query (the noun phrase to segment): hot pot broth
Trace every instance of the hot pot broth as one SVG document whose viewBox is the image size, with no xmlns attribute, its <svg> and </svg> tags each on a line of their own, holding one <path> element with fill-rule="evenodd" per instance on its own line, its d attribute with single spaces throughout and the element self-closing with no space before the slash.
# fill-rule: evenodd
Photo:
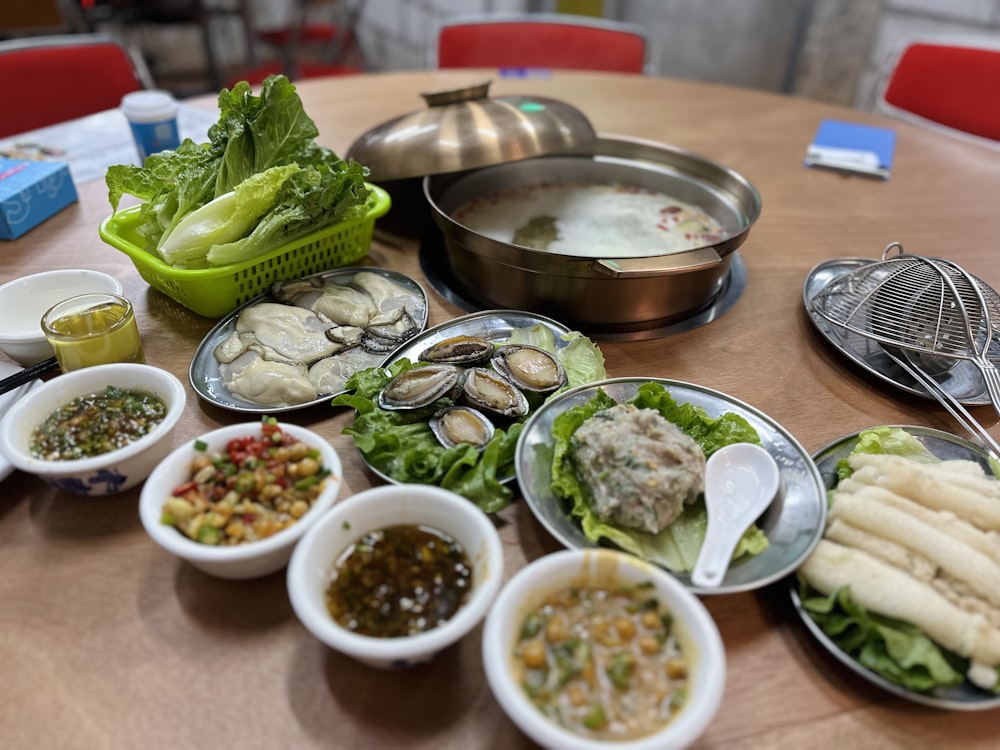
<svg viewBox="0 0 1000 750">
<path fill-rule="evenodd" d="M 453 213 L 455 219 L 470 229 L 495 240 L 560 254 L 593 257 L 631 257 L 659 255 L 687 250 L 715 243 L 721 239 L 725 231 L 720 223 L 697 206 L 678 199 L 659 190 L 627 184 L 603 184 L 591 182 L 546 182 L 505 188 L 474 198 Z"/>
</svg>

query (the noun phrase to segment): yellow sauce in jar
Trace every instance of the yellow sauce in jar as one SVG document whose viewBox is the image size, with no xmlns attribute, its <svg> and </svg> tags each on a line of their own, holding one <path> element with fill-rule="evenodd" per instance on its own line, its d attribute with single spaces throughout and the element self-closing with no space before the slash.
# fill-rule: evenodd
<svg viewBox="0 0 1000 750">
<path fill-rule="evenodd" d="M 100 295 L 100 299 L 90 306 L 67 306 L 63 315 L 59 305 L 51 309 L 42 322 L 48 339 L 54 350 L 61 369 L 66 372 L 100 364 L 119 362 L 146 363 L 141 340 L 132 309 L 127 300 L 109 295 Z"/>
</svg>

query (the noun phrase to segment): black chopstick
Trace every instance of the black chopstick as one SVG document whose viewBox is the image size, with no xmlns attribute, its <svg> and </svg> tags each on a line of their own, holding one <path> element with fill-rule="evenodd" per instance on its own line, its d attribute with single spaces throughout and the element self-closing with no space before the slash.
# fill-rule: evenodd
<svg viewBox="0 0 1000 750">
<path fill-rule="evenodd" d="M 56 357 L 51 357 L 16 373 L 0 380 L 0 394 L 8 392 L 37 378 L 46 373 L 58 369 L 58 363 Z"/>
</svg>

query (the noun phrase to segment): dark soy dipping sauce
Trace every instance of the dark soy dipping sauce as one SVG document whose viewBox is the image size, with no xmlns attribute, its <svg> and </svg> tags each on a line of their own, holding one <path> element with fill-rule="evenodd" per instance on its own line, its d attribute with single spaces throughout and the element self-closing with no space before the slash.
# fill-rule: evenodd
<svg viewBox="0 0 1000 750">
<path fill-rule="evenodd" d="M 404 637 L 434 629 L 450 619 L 466 601 L 472 586 L 472 566 L 463 547 L 443 531 L 423 525 L 396 525 L 367 533 L 349 547 L 336 561 L 326 595 L 327 609 L 340 625 L 358 634 L 383 638 Z"/>
</svg>

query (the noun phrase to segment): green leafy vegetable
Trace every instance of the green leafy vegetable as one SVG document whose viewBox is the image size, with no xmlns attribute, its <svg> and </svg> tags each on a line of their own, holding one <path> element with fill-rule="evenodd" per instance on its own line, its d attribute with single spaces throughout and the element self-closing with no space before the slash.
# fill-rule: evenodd
<svg viewBox="0 0 1000 750">
<path fill-rule="evenodd" d="M 579 519 L 584 533 L 594 543 L 606 540 L 633 554 L 677 572 L 690 572 L 693 568 L 707 528 L 707 514 L 703 501 L 690 505 L 664 530 L 654 535 L 604 522 L 593 513 L 575 472 L 571 440 L 574 432 L 588 419 L 598 412 L 613 407 L 617 402 L 600 389 L 594 398 L 559 415 L 553 422 L 553 453 L 551 486 L 553 493 L 570 503 L 572 514 Z M 649 408 L 657 411 L 665 418 L 679 427 L 699 444 L 707 457 L 723 446 L 738 442 L 760 443 L 760 437 L 744 418 L 734 413 L 726 413 L 717 418 L 710 417 L 701 407 L 677 402 L 661 384 L 651 382 L 640 385 L 636 395 L 628 401 L 640 408 Z M 767 538 L 755 524 L 749 528 L 740 541 L 734 555 L 758 554 L 768 547 Z"/>
<path fill-rule="evenodd" d="M 125 194 L 142 200 L 137 232 L 145 241 L 147 250 L 180 267 L 195 268 L 246 261 L 339 221 L 363 216 L 370 191 L 365 184 L 366 168 L 354 162 L 349 163 L 314 142 L 319 132 L 304 110 L 294 86 L 283 76 L 271 76 L 263 83 L 259 97 L 245 81 L 219 93 L 220 120 L 208 130 L 209 141 L 199 145 L 187 138 L 177 149 L 150 155 L 143 166 L 115 165 L 106 174 L 110 203 L 116 212 Z"/>
<path fill-rule="evenodd" d="M 843 588 L 826 597 L 815 592 L 803 582 L 800 591 L 802 606 L 832 640 L 843 650 L 869 669 L 894 683 L 919 692 L 929 691 L 939 686 L 959 685 L 964 679 L 962 660 L 942 650 L 915 626 L 868 612 L 853 602 L 848 588 Z"/>
<path fill-rule="evenodd" d="M 491 441 L 482 452 L 467 444 L 445 449 L 430 430 L 428 419 L 436 411 L 449 401 L 443 399 L 423 409 L 398 411 L 382 410 L 377 403 L 378 393 L 394 376 L 421 365 L 402 358 L 387 368 L 369 368 L 355 373 L 344 386 L 349 392 L 332 399 L 333 406 L 348 406 L 356 410 L 354 422 L 343 430 L 352 436 L 356 446 L 370 465 L 383 474 L 401 482 L 435 484 L 467 497 L 487 512 L 497 512 L 508 505 L 514 494 L 504 482 L 513 476 L 516 444 L 524 422 L 514 421 L 497 428 Z M 540 324 L 514 330 L 507 341 L 513 343 L 531 343 L 556 354 L 566 370 L 570 387 L 606 377 L 603 356 L 595 343 L 578 333 L 561 334 L 566 345 L 560 347 L 555 334 L 547 327 Z"/>
</svg>

